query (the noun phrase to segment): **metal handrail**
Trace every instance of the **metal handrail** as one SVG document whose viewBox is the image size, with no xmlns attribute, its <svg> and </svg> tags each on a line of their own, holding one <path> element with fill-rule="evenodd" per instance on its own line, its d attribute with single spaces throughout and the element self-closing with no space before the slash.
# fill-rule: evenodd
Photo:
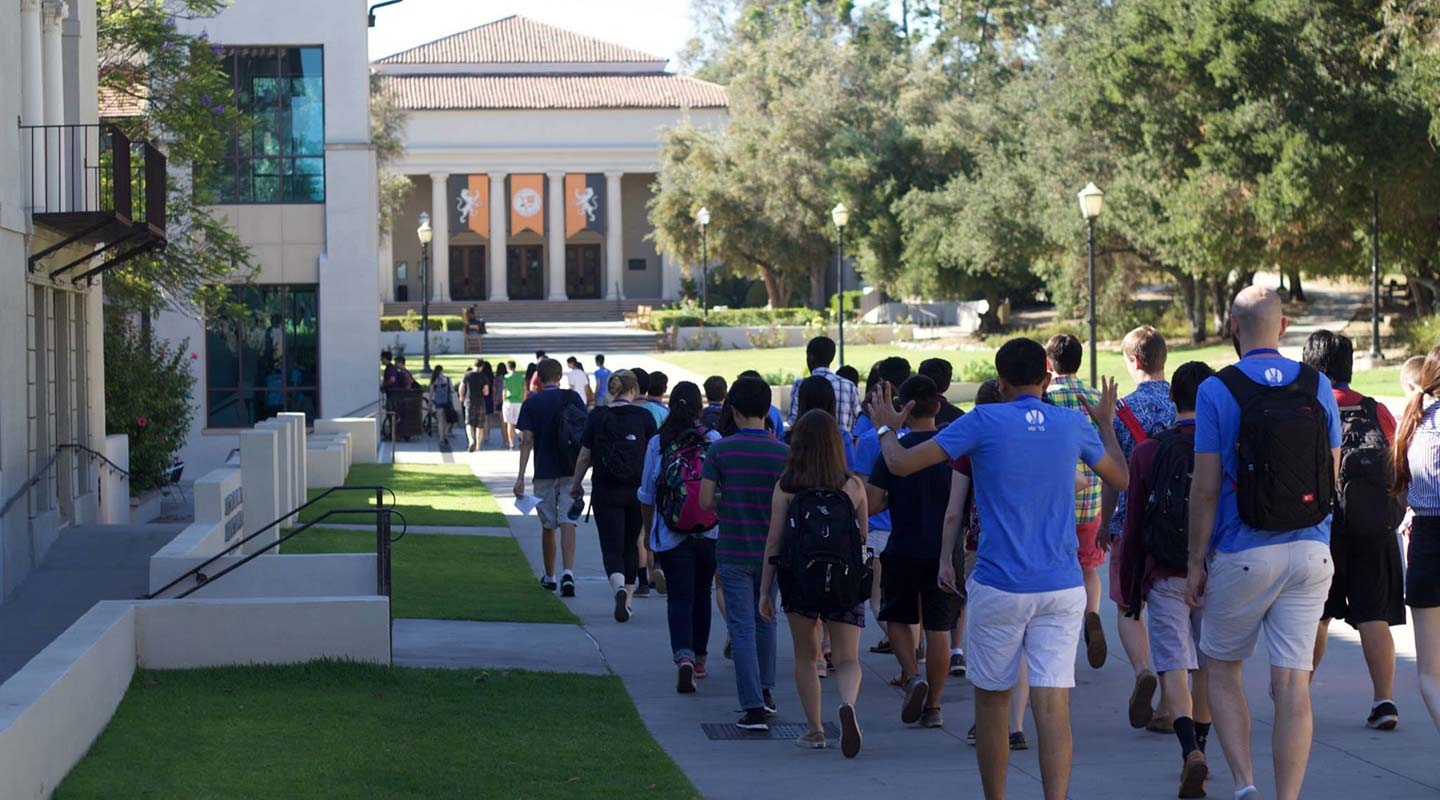
<svg viewBox="0 0 1440 800">
<path fill-rule="evenodd" d="M 131 476 L 129 470 L 119 465 L 100 452 L 81 444 L 61 444 L 56 446 L 57 451 L 61 450 L 72 449 L 89 455 L 100 460 L 127 479 Z"/>
<path fill-rule="evenodd" d="M 305 509 L 333 494 L 343 491 L 372 491 L 376 493 L 377 506 L 375 510 L 365 509 L 362 513 L 375 513 L 394 510 L 396 499 L 394 492 L 387 487 L 380 485 L 335 486 L 325 491 L 260 529 L 236 541 L 199 565 L 186 571 L 160 589 L 143 596 L 142 599 L 152 599 L 164 593 L 193 575 L 198 575 L 202 570 L 245 544 L 279 526 Z M 385 507 L 383 500 L 386 492 L 390 493 L 391 505 Z M 328 517 L 332 512 L 326 512 L 321 518 Z M 303 528 L 308 528 L 312 523 L 307 523 Z M 358 513 L 351 510 L 345 513 Z"/>
<path fill-rule="evenodd" d="M 7 499 L 3 506 L 0 506 L 0 518 L 4 517 L 12 507 L 43 479 L 56 462 L 60 454 L 57 449 L 49 458 L 18 490 Z"/>
</svg>

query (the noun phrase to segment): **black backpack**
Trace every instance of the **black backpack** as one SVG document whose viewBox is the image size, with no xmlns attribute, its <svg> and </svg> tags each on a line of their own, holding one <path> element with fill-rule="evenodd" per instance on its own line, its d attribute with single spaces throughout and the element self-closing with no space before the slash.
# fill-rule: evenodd
<svg viewBox="0 0 1440 800">
<path fill-rule="evenodd" d="M 1189 531 L 1189 496 L 1194 466 L 1194 438 L 1192 433 L 1181 428 L 1171 428 L 1157 435 L 1158 448 L 1147 483 L 1148 491 L 1141 524 L 1143 550 L 1159 564 L 1175 569 L 1185 569 L 1188 565 Z"/>
<path fill-rule="evenodd" d="M 797 611 L 820 613 L 849 611 L 869 597 L 871 588 L 871 571 L 864 561 L 863 546 L 853 505 L 845 492 L 828 488 L 812 488 L 797 493 L 791 500 L 787 515 L 785 538 L 781 553 L 770 559 L 780 572 L 786 604 Z"/>
<path fill-rule="evenodd" d="M 573 474 L 582 445 L 583 436 L 588 418 L 583 399 L 577 404 L 567 399 L 561 409 L 560 422 L 556 429 L 557 443 L 562 463 L 566 467 L 569 474 Z M 579 397 L 573 390 L 562 390 L 567 393 Z"/>
<path fill-rule="evenodd" d="M 643 476 L 645 456 L 648 445 L 647 420 L 654 419 L 648 410 L 634 406 L 623 405 L 606 408 L 596 433 L 593 457 L 596 470 L 605 480 L 626 485 L 639 486 Z"/>
<path fill-rule="evenodd" d="M 1326 411 L 1318 398 L 1319 372 L 1301 363 L 1298 378 L 1286 386 L 1257 384 L 1233 364 L 1217 374 L 1240 407 L 1237 455 L 1236 497 L 1239 516 L 1246 525 L 1261 531 L 1286 532 L 1317 525 L 1331 513 L 1334 491 L 1334 477 Z"/>
<path fill-rule="evenodd" d="M 1381 428 L 1375 400 L 1366 396 L 1358 406 L 1341 407 L 1342 443 L 1334 533 L 1357 537 L 1391 535 L 1399 523 L 1400 514 L 1398 501 L 1388 493 L 1393 480 L 1393 467 L 1390 459 L 1389 444 Z"/>
</svg>

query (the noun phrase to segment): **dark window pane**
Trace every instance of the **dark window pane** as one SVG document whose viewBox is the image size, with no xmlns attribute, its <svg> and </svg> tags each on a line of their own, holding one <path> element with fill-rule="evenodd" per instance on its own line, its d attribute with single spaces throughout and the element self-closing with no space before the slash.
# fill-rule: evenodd
<svg viewBox="0 0 1440 800">
<path fill-rule="evenodd" d="M 207 393 L 207 426 L 213 428 L 242 428 L 252 426 L 256 421 L 252 393 L 246 389 L 223 391 L 211 391 Z"/>
<path fill-rule="evenodd" d="M 318 407 L 318 293 L 315 285 L 231 287 L 233 300 L 248 309 L 230 320 L 216 320 L 206 334 L 207 360 L 206 378 L 207 398 L 207 424 L 211 427 L 245 427 L 286 410 L 302 411 L 313 419 Z"/>
</svg>

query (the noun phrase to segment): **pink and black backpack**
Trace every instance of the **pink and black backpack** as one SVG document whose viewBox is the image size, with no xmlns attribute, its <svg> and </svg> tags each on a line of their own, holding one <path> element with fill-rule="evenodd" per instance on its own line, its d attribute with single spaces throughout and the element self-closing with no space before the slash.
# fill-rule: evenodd
<svg viewBox="0 0 1440 800">
<path fill-rule="evenodd" d="M 656 499 L 657 508 L 667 527 L 674 533 L 684 535 L 700 535 L 712 529 L 719 523 L 715 513 L 702 508 L 700 504 L 700 489 L 703 465 L 709 446 L 709 440 L 704 430 L 696 428 L 682 432 L 662 452 Z"/>
</svg>

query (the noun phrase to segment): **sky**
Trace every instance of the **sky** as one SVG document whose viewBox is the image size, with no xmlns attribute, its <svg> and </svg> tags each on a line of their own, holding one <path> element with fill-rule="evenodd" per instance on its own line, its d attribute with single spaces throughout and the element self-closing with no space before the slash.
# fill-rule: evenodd
<svg viewBox="0 0 1440 800">
<path fill-rule="evenodd" d="M 369 50 L 372 60 L 514 14 L 523 16 L 609 41 L 671 58 L 670 69 L 676 69 L 675 57 L 691 36 L 689 0 L 405 0 L 398 4 L 378 9 L 376 26 L 370 30 Z"/>
</svg>

